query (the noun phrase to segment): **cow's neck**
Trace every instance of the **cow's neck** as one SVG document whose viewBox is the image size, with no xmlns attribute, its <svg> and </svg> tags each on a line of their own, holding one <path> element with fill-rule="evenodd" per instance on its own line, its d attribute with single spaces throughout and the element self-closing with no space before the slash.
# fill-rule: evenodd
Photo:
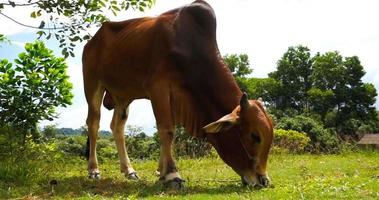
<svg viewBox="0 0 379 200">
<path fill-rule="evenodd" d="M 173 94 L 172 100 L 176 111 L 175 119 L 177 123 L 184 125 L 187 131 L 194 136 L 203 138 L 206 136 L 202 128 L 206 125 L 214 121 L 231 112 L 239 104 L 239 100 L 242 94 L 235 80 L 227 66 L 222 61 L 221 57 L 217 57 L 217 59 L 213 59 L 213 61 L 209 63 L 203 63 L 204 67 L 211 67 L 211 70 L 204 70 L 204 74 L 194 81 L 195 80 L 189 80 L 190 86 L 189 92 L 185 92 L 179 95 L 177 93 Z"/>
</svg>

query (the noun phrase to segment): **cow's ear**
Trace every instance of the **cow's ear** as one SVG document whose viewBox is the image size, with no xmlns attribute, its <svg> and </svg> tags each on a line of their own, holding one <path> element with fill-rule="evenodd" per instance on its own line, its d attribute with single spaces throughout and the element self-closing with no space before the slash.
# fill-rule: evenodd
<svg viewBox="0 0 379 200">
<path fill-rule="evenodd" d="M 203 127 L 203 130 L 208 133 L 216 133 L 220 132 L 225 131 L 231 128 L 231 127 L 239 122 L 239 115 L 238 117 L 235 113 L 231 113 L 224 116 L 218 120 L 207 125 Z"/>
</svg>

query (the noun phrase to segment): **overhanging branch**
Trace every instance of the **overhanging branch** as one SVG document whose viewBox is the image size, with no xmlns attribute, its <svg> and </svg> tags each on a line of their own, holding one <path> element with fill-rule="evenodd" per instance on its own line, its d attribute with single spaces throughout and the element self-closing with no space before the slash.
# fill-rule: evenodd
<svg viewBox="0 0 379 200">
<path fill-rule="evenodd" d="M 8 3 L 4 3 L 0 2 L 0 5 L 6 6 L 10 6 L 14 7 L 19 6 L 29 6 L 33 5 L 38 4 L 38 1 L 33 2 L 29 3 L 17 3 L 10 1 L 6 2 Z"/>
<path fill-rule="evenodd" d="M 5 14 L 1 12 L 0 11 L 0 15 L 1 15 L 12 21 L 17 24 L 22 26 L 34 29 L 43 30 L 59 30 L 66 29 L 68 27 L 76 27 L 80 26 L 84 24 L 84 22 L 81 24 L 77 24 L 69 26 L 55 27 L 43 27 L 43 28 L 35 26 L 28 25 L 20 22 Z"/>
</svg>

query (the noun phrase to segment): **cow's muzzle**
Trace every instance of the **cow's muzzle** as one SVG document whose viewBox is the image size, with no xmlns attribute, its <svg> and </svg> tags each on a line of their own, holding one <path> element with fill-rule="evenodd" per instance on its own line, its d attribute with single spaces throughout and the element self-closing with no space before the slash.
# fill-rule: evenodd
<svg viewBox="0 0 379 200">
<path fill-rule="evenodd" d="M 253 177 L 246 176 L 242 176 L 241 179 L 242 185 L 257 188 L 261 188 L 270 186 L 270 178 L 266 175 L 257 175 Z"/>
</svg>

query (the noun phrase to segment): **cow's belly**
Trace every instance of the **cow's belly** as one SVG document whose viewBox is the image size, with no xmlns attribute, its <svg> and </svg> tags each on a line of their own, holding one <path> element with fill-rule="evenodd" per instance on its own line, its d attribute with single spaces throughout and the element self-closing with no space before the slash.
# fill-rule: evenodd
<svg viewBox="0 0 379 200">
<path fill-rule="evenodd" d="M 112 72 L 104 72 L 103 75 L 102 85 L 107 91 L 111 93 L 112 97 L 116 98 L 120 101 L 124 101 L 124 102 L 142 98 L 147 98 L 147 94 L 146 90 L 144 86 L 147 76 L 147 71 L 140 68 L 144 66 L 138 67 L 123 67 L 121 68 L 113 67 Z"/>
</svg>

